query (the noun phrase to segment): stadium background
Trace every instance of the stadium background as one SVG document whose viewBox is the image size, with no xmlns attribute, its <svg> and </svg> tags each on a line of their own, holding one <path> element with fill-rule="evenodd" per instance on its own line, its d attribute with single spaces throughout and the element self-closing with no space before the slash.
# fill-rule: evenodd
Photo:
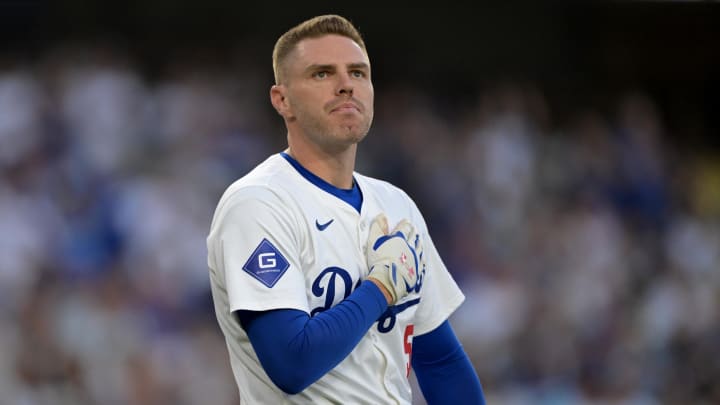
<svg viewBox="0 0 720 405">
<path fill-rule="evenodd" d="M 284 129 L 267 100 L 272 77 L 270 55 L 274 40 L 287 28 L 312 15 L 331 12 L 346 15 L 363 31 L 371 56 L 376 93 L 376 121 L 359 154 L 358 170 L 404 187 L 424 211 L 435 241 L 468 300 L 451 319 L 484 384 L 490 404 L 708 404 L 720 402 L 720 242 L 719 41 L 718 7 L 712 2 L 603 2 L 420 7 L 395 5 L 249 4 L 210 1 L 194 4 L 158 0 L 117 5 L 65 0 L 53 4 L 37 1 L 0 1 L 0 392 L 6 404 L 235 404 L 238 398 L 209 299 L 204 240 L 215 203 L 226 185 L 285 144 Z"/>
</svg>

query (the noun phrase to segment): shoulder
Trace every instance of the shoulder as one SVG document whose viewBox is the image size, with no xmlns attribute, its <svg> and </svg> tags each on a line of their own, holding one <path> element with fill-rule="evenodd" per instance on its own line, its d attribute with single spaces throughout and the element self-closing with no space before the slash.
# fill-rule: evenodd
<svg viewBox="0 0 720 405">
<path fill-rule="evenodd" d="M 279 154 L 271 156 L 245 175 L 228 186 L 223 193 L 218 203 L 214 217 L 214 221 L 223 216 L 226 212 L 240 208 L 256 208 L 262 206 L 272 209 L 282 209 L 292 203 L 293 188 L 295 183 L 293 180 L 294 172 L 290 166 Z"/>
<path fill-rule="evenodd" d="M 219 207 L 223 205 L 229 201 L 246 198 L 276 198 L 284 193 L 282 192 L 288 188 L 293 173 L 289 164 L 279 155 L 276 154 L 269 157 L 245 175 L 228 186 L 220 199 Z"/>
<path fill-rule="evenodd" d="M 363 193 L 364 199 L 373 199 L 376 203 L 386 214 L 392 211 L 399 213 L 400 217 L 408 219 L 412 222 L 426 231 L 427 227 L 423 216 L 416 203 L 411 196 L 399 187 L 389 182 L 357 173 L 354 173 L 356 179 Z"/>
</svg>

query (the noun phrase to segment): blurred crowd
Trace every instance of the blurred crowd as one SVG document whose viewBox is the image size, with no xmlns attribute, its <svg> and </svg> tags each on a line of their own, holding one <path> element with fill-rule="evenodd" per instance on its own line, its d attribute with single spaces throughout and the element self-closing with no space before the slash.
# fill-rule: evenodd
<svg viewBox="0 0 720 405">
<path fill-rule="evenodd" d="M 388 180 L 405 189 L 424 212 L 434 241 L 468 299 L 450 319 L 477 369 L 490 404 L 720 404 L 720 159 L 710 151 L 677 148 L 683 134 L 671 134 L 655 101 L 641 90 L 619 94 L 609 110 L 582 106 L 559 118 L 538 86 L 510 82 L 487 87 L 462 111 L 449 111 L 418 86 L 377 86 L 375 123 L 359 151 L 358 172 Z M 215 205 L 226 186 L 285 145 L 284 126 L 268 103 L 270 61 L 214 65 L 181 60 L 150 76 L 129 54 L 110 48 L 60 47 L 31 60 L 0 58 L 0 403 L 12 405 L 57 404 L 235 404 L 238 400 L 224 342 L 215 319 L 209 290 L 205 241 Z"/>
</svg>

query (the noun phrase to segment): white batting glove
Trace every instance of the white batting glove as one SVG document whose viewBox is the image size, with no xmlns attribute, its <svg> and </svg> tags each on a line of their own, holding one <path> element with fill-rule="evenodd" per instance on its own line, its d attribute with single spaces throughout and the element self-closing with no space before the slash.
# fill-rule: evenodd
<svg viewBox="0 0 720 405">
<path fill-rule="evenodd" d="M 413 232 L 409 233 L 406 238 L 407 242 L 415 252 L 417 260 L 417 266 L 418 280 L 417 282 L 421 284 L 424 275 L 426 270 L 426 263 L 424 255 L 424 248 L 422 243 L 422 239 L 415 229 L 413 229 Z M 416 288 L 415 292 L 419 292 L 419 288 Z"/>
<path fill-rule="evenodd" d="M 392 303 L 396 303 L 415 289 L 418 279 L 418 269 L 420 261 L 414 247 L 420 247 L 419 238 L 412 225 L 406 220 L 402 220 L 389 234 L 387 220 L 384 214 L 380 214 L 371 222 L 368 239 L 367 260 L 370 271 L 368 277 L 380 282 L 388 291 L 392 297 Z"/>
</svg>

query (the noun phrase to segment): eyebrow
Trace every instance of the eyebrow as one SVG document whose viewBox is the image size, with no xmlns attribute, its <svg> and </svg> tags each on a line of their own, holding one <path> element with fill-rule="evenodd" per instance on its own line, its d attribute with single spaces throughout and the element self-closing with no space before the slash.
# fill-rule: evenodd
<svg viewBox="0 0 720 405">
<path fill-rule="evenodd" d="M 330 64 L 313 64 L 308 66 L 305 70 L 306 71 L 326 70 L 333 71 L 336 69 L 336 65 Z M 362 62 L 358 62 L 352 63 L 346 65 L 348 69 L 362 69 L 369 70 L 369 64 Z"/>
<path fill-rule="evenodd" d="M 365 69 L 369 70 L 369 65 L 363 62 L 358 62 L 360 63 L 352 63 L 346 66 L 350 69 Z"/>
</svg>

